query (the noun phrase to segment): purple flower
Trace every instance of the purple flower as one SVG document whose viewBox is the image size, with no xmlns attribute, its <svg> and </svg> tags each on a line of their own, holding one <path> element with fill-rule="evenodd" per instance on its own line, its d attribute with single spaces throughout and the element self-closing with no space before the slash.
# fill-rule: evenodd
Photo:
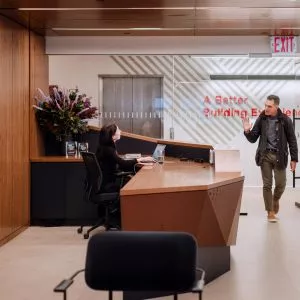
<svg viewBox="0 0 300 300">
<path fill-rule="evenodd" d="M 85 133 L 88 129 L 87 119 L 95 118 L 98 116 L 96 107 L 91 105 L 90 98 L 85 95 L 87 94 L 80 94 L 77 88 L 72 90 L 60 89 L 55 86 L 49 86 L 49 96 L 46 96 L 44 92 L 40 89 L 37 89 L 37 95 L 35 98 L 37 105 L 33 105 L 39 123 L 42 128 L 55 134 L 58 140 L 61 140 L 63 136 L 68 135 Z"/>
</svg>

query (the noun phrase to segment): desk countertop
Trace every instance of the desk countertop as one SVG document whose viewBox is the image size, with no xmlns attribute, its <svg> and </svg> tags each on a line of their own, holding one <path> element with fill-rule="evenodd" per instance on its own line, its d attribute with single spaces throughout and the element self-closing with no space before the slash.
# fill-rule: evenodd
<svg viewBox="0 0 300 300">
<path fill-rule="evenodd" d="M 166 160 L 163 165 L 156 164 L 150 167 L 144 166 L 126 185 L 121 191 L 121 195 L 150 194 L 156 193 L 188 191 L 203 190 L 209 190 L 209 189 L 244 180 L 244 176 L 240 172 L 232 173 L 215 173 L 214 167 L 206 163 L 201 164 L 192 162 L 183 162 L 173 159 L 171 160 Z"/>
</svg>

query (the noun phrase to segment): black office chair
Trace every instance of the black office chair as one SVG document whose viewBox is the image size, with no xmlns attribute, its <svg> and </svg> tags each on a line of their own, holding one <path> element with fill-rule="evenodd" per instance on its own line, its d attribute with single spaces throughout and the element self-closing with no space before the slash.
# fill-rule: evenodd
<svg viewBox="0 0 300 300">
<path fill-rule="evenodd" d="M 197 243 L 193 236 L 187 233 L 179 232 L 140 232 L 112 231 L 94 234 L 89 240 L 86 257 L 85 269 L 80 270 L 68 279 L 64 280 L 54 288 L 54 292 L 63 293 L 64 299 L 67 300 L 67 289 L 73 282 L 74 277 L 81 272 L 85 272 L 85 282 L 91 289 L 98 290 L 104 290 L 109 292 L 109 300 L 113 300 L 113 291 L 134 292 L 138 292 L 143 294 L 140 299 L 148 298 L 142 293 L 157 292 L 156 298 L 163 295 L 173 295 L 176 300 L 179 293 L 194 292 L 199 294 L 199 299 L 201 300 L 205 274 L 204 270 L 196 268 L 197 254 Z M 200 280 L 197 279 L 197 272 L 199 272 Z"/>
<path fill-rule="evenodd" d="M 120 224 L 111 225 L 111 218 L 112 214 L 118 214 L 119 206 L 119 192 L 109 192 L 109 193 L 101 191 L 102 182 L 102 178 L 103 178 L 101 169 L 95 154 L 90 152 L 81 152 L 81 154 L 85 164 L 87 176 L 85 186 L 85 194 L 86 200 L 91 202 L 97 205 L 99 214 L 99 218 L 95 225 L 88 229 L 86 233 L 84 233 L 84 238 L 88 239 L 91 231 L 101 226 L 104 226 L 106 230 L 115 229 L 120 229 Z M 82 233 L 84 225 L 77 229 L 77 233 Z M 105 211 L 104 217 L 100 213 L 102 207 Z"/>
</svg>

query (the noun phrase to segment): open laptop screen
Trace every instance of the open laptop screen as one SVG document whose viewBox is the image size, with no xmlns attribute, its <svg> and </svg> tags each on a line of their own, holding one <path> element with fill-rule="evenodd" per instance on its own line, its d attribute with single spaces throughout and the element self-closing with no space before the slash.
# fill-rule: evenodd
<svg viewBox="0 0 300 300">
<path fill-rule="evenodd" d="M 159 154 L 165 149 L 166 145 L 162 144 L 157 144 L 156 147 L 153 152 L 152 157 L 154 161 L 157 161 Z M 140 158 L 141 156 L 141 154 L 139 153 L 128 153 L 124 155 L 124 159 L 128 160 L 136 158 Z M 143 163 L 150 162 L 148 161 L 140 161 Z"/>
<path fill-rule="evenodd" d="M 162 144 L 157 144 L 157 145 L 154 151 L 152 156 L 153 158 L 153 159 L 157 160 L 160 153 L 165 150 L 166 145 Z"/>
</svg>

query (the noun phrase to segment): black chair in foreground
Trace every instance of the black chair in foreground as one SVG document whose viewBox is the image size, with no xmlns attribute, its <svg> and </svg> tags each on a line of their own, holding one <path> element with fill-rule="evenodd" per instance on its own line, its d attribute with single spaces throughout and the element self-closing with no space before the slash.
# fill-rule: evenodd
<svg viewBox="0 0 300 300">
<path fill-rule="evenodd" d="M 104 226 L 106 230 L 115 229 L 120 229 L 120 224 L 112 224 L 112 220 L 111 216 L 114 214 L 116 216 L 118 215 L 119 205 L 119 192 L 109 192 L 109 193 L 101 191 L 102 181 L 102 172 L 99 164 L 95 154 L 90 152 L 81 152 L 82 157 L 86 168 L 87 178 L 86 176 L 85 194 L 86 200 L 94 203 L 97 207 L 99 214 L 99 218 L 95 225 L 88 229 L 86 233 L 84 233 L 84 238 L 88 239 L 91 231 L 101 226 Z M 83 233 L 83 226 L 77 229 L 77 233 Z M 103 208 L 105 210 L 105 214 L 103 217 Z"/>
<path fill-rule="evenodd" d="M 87 249 L 85 269 L 79 271 L 69 278 L 64 280 L 54 288 L 54 292 L 63 293 L 64 300 L 67 300 L 67 289 L 73 282 L 74 277 L 81 272 L 85 272 L 85 282 L 91 289 L 109 291 L 109 300 L 113 300 L 113 291 L 134 292 L 156 292 L 163 294 L 174 295 L 174 299 L 177 299 L 177 295 L 181 293 L 191 292 L 198 293 L 201 300 L 204 283 L 205 272 L 196 267 L 197 255 L 197 243 L 193 236 L 187 233 L 179 232 L 140 232 L 118 231 L 98 233 L 90 238 Z M 197 280 L 197 272 L 199 272 L 200 280 Z"/>
</svg>

